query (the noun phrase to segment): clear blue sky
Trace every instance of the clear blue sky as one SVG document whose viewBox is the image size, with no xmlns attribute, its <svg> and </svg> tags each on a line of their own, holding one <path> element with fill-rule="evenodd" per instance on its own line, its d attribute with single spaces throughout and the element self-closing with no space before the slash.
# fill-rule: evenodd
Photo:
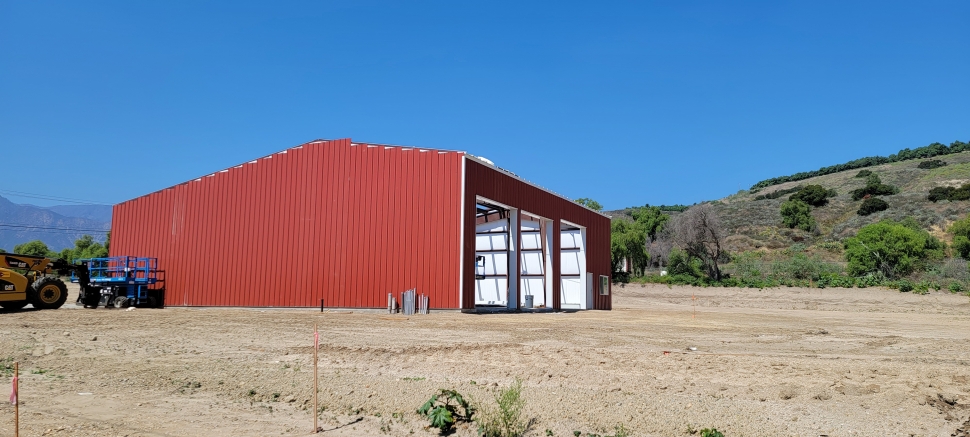
<svg viewBox="0 0 970 437">
<path fill-rule="evenodd" d="M 763 179 L 935 142 L 970 141 L 970 2 L 455 2 L 334 2 L 0 1 L 0 189 L 115 203 L 317 138 L 351 138 L 362 141 L 464 150 L 486 157 L 536 183 L 573 198 L 593 197 L 610 209 L 646 204 L 691 203 L 723 197 Z M 19 203 L 61 203 L 3 195 Z"/>
</svg>

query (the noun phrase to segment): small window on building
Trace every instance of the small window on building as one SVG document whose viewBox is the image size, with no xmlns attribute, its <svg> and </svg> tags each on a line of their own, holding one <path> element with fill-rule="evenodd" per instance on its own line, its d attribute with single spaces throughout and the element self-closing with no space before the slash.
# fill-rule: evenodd
<svg viewBox="0 0 970 437">
<path fill-rule="evenodd" d="M 600 280 L 599 295 L 610 295 L 610 284 L 608 276 L 600 276 Z"/>
</svg>

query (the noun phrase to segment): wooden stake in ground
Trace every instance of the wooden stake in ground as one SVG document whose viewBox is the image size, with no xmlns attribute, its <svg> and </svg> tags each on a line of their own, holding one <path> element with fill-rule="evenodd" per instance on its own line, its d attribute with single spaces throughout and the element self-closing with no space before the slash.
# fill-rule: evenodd
<svg viewBox="0 0 970 437">
<path fill-rule="evenodd" d="M 19 362 L 14 362 L 14 376 L 12 382 L 12 390 L 10 400 L 13 404 L 15 408 L 14 427 L 14 436 L 19 437 L 19 389 L 18 385 L 19 377 Z"/>
<path fill-rule="evenodd" d="M 318 324 L 315 323 L 314 330 L 314 348 L 313 357 L 314 379 L 313 411 L 314 422 L 313 427 L 313 433 L 317 433 L 319 429 L 318 426 L 318 363 L 318 347 L 319 343 Z"/>
</svg>

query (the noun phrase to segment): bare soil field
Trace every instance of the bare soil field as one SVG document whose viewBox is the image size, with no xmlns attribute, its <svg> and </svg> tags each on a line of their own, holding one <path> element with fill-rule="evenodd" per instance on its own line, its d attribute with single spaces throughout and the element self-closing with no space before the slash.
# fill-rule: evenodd
<svg viewBox="0 0 970 437">
<path fill-rule="evenodd" d="M 529 436 L 609 434 L 620 424 L 636 436 L 687 436 L 704 427 L 715 427 L 727 436 L 967 436 L 970 426 L 970 298 L 941 291 L 922 296 L 881 289 L 733 289 L 616 285 L 613 312 L 472 315 L 446 311 L 410 317 L 358 311 L 169 308 L 158 310 L 83 310 L 70 303 L 59 310 L 0 313 L 0 389 L 5 400 L 11 377 L 4 367 L 14 359 L 21 362 L 21 436 L 246 436 L 308 435 L 312 427 L 312 328 L 320 325 L 320 423 L 324 436 L 431 436 L 414 410 L 439 388 L 454 388 L 478 401 L 489 401 L 495 390 L 521 378 L 528 416 L 535 421 Z M 13 436 L 13 407 L 5 401 L 0 408 L 0 436 Z M 474 436 L 473 426 L 462 426 L 455 435 Z"/>
</svg>

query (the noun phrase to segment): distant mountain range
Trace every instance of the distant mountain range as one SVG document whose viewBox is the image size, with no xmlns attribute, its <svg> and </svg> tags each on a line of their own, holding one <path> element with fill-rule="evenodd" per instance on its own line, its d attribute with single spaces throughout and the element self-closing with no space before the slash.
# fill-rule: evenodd
<svg viewBox="0 0 970 437">
<path fill-rule="evenodd" d="M 98 242 L 103 242 L 110 227 L 112 206 L 102 205 L 64 205 L 48 207 L 41 207 L 25 204 L 15 204 L 0 195 L 0 248 L 12 253 L 15 245 L 34 240 L 41 240 L 52 250 L 56 251 L 74 247 L 74 242 L 85 234 L 90 235 Z"/>
</svg>

